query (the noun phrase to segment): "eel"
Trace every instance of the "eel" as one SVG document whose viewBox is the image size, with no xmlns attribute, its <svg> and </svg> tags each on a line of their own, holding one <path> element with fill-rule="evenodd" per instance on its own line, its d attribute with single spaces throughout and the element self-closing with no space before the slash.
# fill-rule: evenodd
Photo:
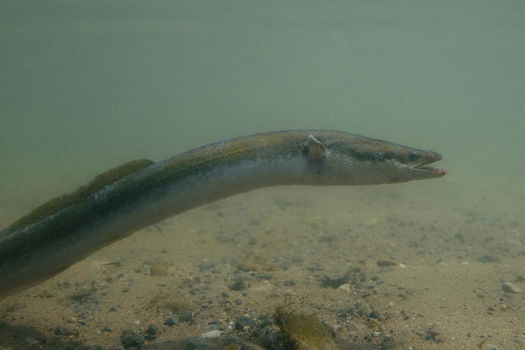
<svg viewBox="0 0 525 350">
<path fill-rule="evenodd" d="M 97 176 L 90 183 L 47 202 L 0 232 L 0 298 L 23 290 L 48 279 L 105 246 L 148 226 L 187 210 L 236 194 L 263 187 L 289 185 L 362 185 L 395 183 L 440 177 L 446 174 L 445 168 L 435 168 L 428 165 L 442 158 L 438 153 L 409 147 L 345 132 L 322 130 L 292 130 L 258 134 L 221 141 L 193 149 L 162 161 L 138 160 L 127 163 Z"/>
</svg>

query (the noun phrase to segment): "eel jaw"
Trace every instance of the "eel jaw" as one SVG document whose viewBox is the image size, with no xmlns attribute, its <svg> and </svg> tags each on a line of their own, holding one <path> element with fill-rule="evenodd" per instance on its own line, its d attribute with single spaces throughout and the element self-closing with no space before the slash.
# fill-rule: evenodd
<svg viewBox="0 0 525 350">
<path fill-rule="evenodd" d="M 412 170 L 416 172 L 423 172 L 429 175 L 429 177 L 438 177 L 443 176 L 447 174 L 447 172 L 446 168 L 442 167 L 421 166 L 416 166 L 418 167 L 412 167 Z"/>
<path fill-rule="evenodd" d="M 409 168 L 412 172 L 417 173 L 420 175 L 424 175 L 424 177 L 439 177 L 443 176 L 447 174 L 446 168 L 442 167 L 433 167 L 428 165 L 440 160 L 441 160 L 441 156 L 434 152 L 428 152 L 430 153 L 429 157 L 414 163 L 404 164 L 405 167 Z"/>
</svg>

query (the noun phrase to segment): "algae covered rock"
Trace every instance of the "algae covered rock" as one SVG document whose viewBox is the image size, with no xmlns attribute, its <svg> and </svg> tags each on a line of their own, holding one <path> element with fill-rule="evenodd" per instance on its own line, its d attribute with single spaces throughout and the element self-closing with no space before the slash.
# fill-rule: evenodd
<svg viewBox="0 0 525 350">
<path fill-rule="evenodd" d="M 313 314 L 305 314 L 294 311 L 287 307 L 280 307 L 275 310 L 274 318 L 281 330 L 287 346 L 292 349 L 301 350 L 336 350 L 338 348 L 334 341 L 330 330 L 320 321 L 318 317 Z"/>
</svg>

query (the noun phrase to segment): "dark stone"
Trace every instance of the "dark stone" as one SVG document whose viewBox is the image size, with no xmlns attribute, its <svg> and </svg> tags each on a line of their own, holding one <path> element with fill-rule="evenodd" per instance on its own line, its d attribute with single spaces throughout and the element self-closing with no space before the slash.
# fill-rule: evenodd
<svg viewBox="0 0 525 350">
<path fill-rule="evenodd" d="M 178 323 L 177 319 L 176 319 L 172 317 L 169 317 L 165 319 L 164 324 L 164 325 L 171 326 L 169 327 L 176 325 Z"/>
<path fill-rule="evenodd" d="M 129 330 L 124 330 L 122 335 L 121 338 L 121 345 L 125 347 L 125 348 L 135 346 L 139 346 L 144 344 L 144 340 L 142 336 L 139 335 L 132 330 L 127 329 Z"/>
<path fill-rule="evenodd" d="M 55 329 L 55 335 L 71 336 L 75 333 L 71 331 L 71 330 L 65 327 L 58 325 L 57 325 Z"/>
<path fill-rule="evenodd" d="M 239 317 L 235 320 L 235 329 L 238 330 L 243 330 L 246 328 L 244 327 L 249 327 L 254 325 L 254 321 L 252 317 L 249 315 L 246 314 Z"/>
<path fill-rule="evenodd" d="M 291 267 L 292 263 L 289 261 L 288 261 L 284 260 L 286 261 L 281 261 L 279 264 L 280 269 L 285 271 L 289 269 Z"/>
<path fill-rule="evenodd" d="M 232 286 L 230 286 L 230 289 L 235 291 L 239 291 L 243 290 L 247 288 L 245 280 L 245 277 L 243 277 L 239 276 L 241 277 L 236 277 Z"/>
<path fill-rule="evenodd" d="M 157 337 L 158 331 L 158 327 L 154 326 L 156 325 L 151 324 L 146 331 L 144 338 L 149 341 L 153 340 Z"/>
<path fill-rule="evenodd" d="M 199 339 L 187 339 L 182 346 L 182 350 L 215 350 L 218 348 L 207 341 Z"/>
<path fill-rule="evenodd" d="M 365 318 L 376 316 L 379 317 L 379 313 L 373 309 L 368 303 L 357 302 L 352 305 L 341 309 L 337 311 L 336 316 L 338 320 L 342 321 L 353 316 L 354 315 Z"/>
<path fill-rule="evenodd" d="M 431 340 L 437 343 L 440 343 L 444 341 L 440 338 L 439 339 L 440 332 L 435 324 L 430 324 L 425 334 L 425 335 L 424 339 L 428 341 L 429 340 Z"/>
<path fill-rule="evenodd" d="M 257 339 L 257 343 L 265 349 L 270 349 L 274 350 L 283 348 L 283 336 L 281 330 L 273 326 L 273 322 L 267 319 L 265 319 L 255 327 L 251 333 L 249 338 Z M 257 317 L 261 320 L 261 316 Z"/>
<path fill-rule="evenodd" d="M 273 278 L 273 275 L 269 273 L 263 273 L 265 274 L 261 274 L 259 277 L 260 279 L 265 280 L 269 280 Z"/>
<path fill-rule="evenodd" d="M 484 263 L 490 263 L 499 262 L 500 260 L 500 258 L 499 257 L 495 257 L 491 255 L 485 255 L 479 258 L 478 257 L 478 261 Z"/>
<path fill-rule="evenodd" d="M 204 328 L 209 331 L 216 330 L 223 330 L 224 328 L 219 321 L 212 321 L 208 323 L 208 325 Z"/>
<path fill-rule="evenodd" d="M 347 283 L 350 279 L 350 274 L 346 272 L 343 276 L 335 278 L 331 278 L 326 275 L 321 279 L 321 285 L 326 288 L 326 287 L 330 287 L 335 289 L 342 285 L 343 284 Z"/>
<path fill-rule="evenodd" d="M 371 318 L 377 319 L 377 320 L 381 321 L 385 320 L 385 316 L 378 311 L 376 310 L 372 310 L 369 314 L 368 316 Z"/>
<path fill-rule="evenodd" d="M 154 326 L 156 325 L 151 324 L 146 331 L 145 339 L 148 340 L 152 340 L 156 338 L 158 333 L 158 327 Z"/>
</svg>

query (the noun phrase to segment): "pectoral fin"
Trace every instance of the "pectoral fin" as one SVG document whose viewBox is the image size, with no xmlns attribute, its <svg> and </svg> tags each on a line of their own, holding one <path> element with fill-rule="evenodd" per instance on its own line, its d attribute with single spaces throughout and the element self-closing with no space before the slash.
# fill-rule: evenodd
<svg viewBox="0 0 525 350">
<path fill-rule="evenodd" d="M 308 157 L 312 160 L 318 161 L 321 160 L 325 157 L 326 151 L 326 150 L 323 144 L 312 135 L 309 135 L 308 138 L 306 145 Z"/>
</svg>

